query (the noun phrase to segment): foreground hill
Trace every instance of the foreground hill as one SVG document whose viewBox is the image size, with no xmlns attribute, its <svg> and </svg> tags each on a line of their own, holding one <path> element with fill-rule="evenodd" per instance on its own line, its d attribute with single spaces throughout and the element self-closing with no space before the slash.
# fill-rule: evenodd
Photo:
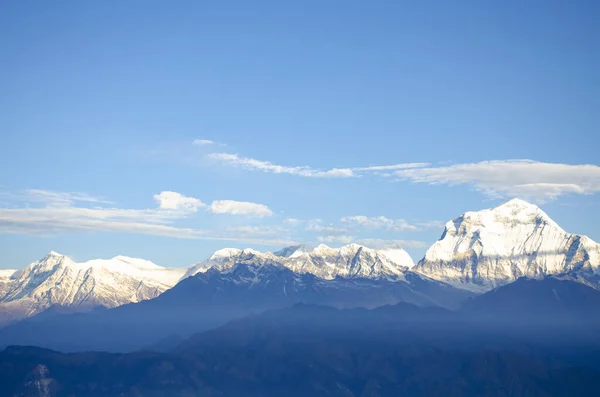
<svg viewBox="0 0 600 397">
<path fill-rule="evenodd" d="M 143 352 L 125 354 L 91 353 L 63 354 L 33 347 L 10 347 L 0 354 L 0 388 L 6 396 L 196 396 L 382 396 L 595 396 L 600 385 L 600 342 L 597 337 L 598 307 L 584 306 L 592 321 L 554 329 L 551 321 L 532 328 L 539 321 L 528 317 L 534 309 L 532 304 L 525 304 L 530 297 L 517 291 L 530 288 L 524 280 L 476 298 L 458 312 L 435 308 L 421 308 L 405 303 L 373 309 L 339 309 L 310 305 L 301 305 L 236 320 L 216 329 L 194 335 L 167 353 Z M 547 279 L 535 281 L 540 306 L 547 308 L 546 315 L 573 310 L 580 293 L 566 293 L 576 288 L 595 301 L 600 292 L 570 280 Z M 516 294 L 513 303 L 521 302 L 524 309 L 510 317 L 499 316 L 500 321 L 492 323 L 477 310 L 488 311 L 498 306 L 493 295 L 502 297 L 506 291 Z M 557 288 L 563 306 L 554 305 L 556 298 L 547 294 Z M 524 334 L 518 320 L 523 320 L 535 333 Z"/>
</svg>

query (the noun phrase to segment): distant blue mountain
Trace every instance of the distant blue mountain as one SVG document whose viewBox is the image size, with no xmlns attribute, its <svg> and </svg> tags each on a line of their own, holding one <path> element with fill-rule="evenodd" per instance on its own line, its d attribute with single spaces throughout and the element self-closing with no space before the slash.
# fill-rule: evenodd
<svg viewBox="0 0 600 397">
<path fill-rule="evenodd" d="M 154 299 L 134 304 L 129 304 L 112 309 L 76 314 L 44 316 L 26 320 L 0 330 L 0 345 L 33 345 L 67 351 L 95 350 L 118 351 L 130 351 L 149 346 L 167 337 L 186 337 L 196 332 L 215 327 L 233 319 L 268 310 L 287 307 L 299 303 L 326 305 L 339 308 L 356 307 L 374 307 L 401 302 L 407 302 L 421 306 L 441 305 L 454 307 L 473 294 L 413 273 L 407 275 L 405 281 L 359 278 L 347 279 L 339 277 L 332 280 L 324 280 L 309 274 L 298 274 L 284 267 L 272 265 L 255 265 L 239 264 L 223 272 L 214 268 L 184 280 L 171 289 Z"/>
</svg>

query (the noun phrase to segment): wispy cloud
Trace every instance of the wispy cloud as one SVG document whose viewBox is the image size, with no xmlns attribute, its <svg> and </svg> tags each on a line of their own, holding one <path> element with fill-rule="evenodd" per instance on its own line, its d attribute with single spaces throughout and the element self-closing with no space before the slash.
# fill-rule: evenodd
<svg viewBox="0 0 600 397">
<path fill-rule="evenodd" d="M 51 236 L 57 233 L 84 232 L 119 232 L 173 237 L 180 238 L 200 238 L 204 232 L 186 228 L 180 228 L 153 221 L 153 219 L 140 219 L 136 220 L 111 218 L 104 214 L 100 217 L 92 216 L 88 213 L 83 213 L 77 209 L 72 209 L 68 211 L 60 209 L 34 209 L 0 209 L 0 233 L 13 234 L 22 234 L 42 236 Z"/>
<path fill-rule="evenodd" d="M 445 226 L 445 222 L 437 220 L 433 220 L 435 221 L 417 222 L 416 224 L 419 229 L 443 229 Z"/>
<path fill-rule="evenodd" d="M 30 189 L 23 192 L 10 194 L 13 199 L 23 202 L 30 203 L 43 203 L 49 206 L 62 206 L 71 205 L 77 202 L 112 204 L 111 202 L 106 200 L 89 195 L 85 193 L 75 192 L 61 192 L 37 189 Z"/>
<path fill-rule="evenodd" d="M 60 232 L 91 231 L 101 231 L 124 232 L 188 238 L 198 236 L 202 233 L 195 230 L 175 227 L 170 225 L 174 220 L 186 217 L 197 210 L 202 204 L 200 200 L 190 197 L 186 197 L 178 193 L 165 191 L 154 196 L 160 207 L 153 209 L 126 209 L 110 207 L 97 207 L 91 208 L 76 206 L 77 201 L 96 204 L 108 202 L 82 193 L 71 193 L 37 190 L 27 190 L 21 195 L 31 201 L 42 204 L 42 207 L 9 208 L 0 208 L 0 232 L 9 233 L 18 233 L 38 235 L 49 235 Z M 22 194 L 14 194 L 16 198 Z"/>
<path fill-rule="evenodd" d="M 419 167 L 428 166 L 428 163 L 411 163 L 377 166 L 342 168 L 320 169 L 307 166 L 287 166 L 275 164 L 271 162 L 239 156 L 238 154 L 224 153 L 210 153 L 207 158 L 224 164 L 250 170 L 279 174 L 287 174 L 312 178 L 349 178 L 358 177 L 367 173 L 373 173 L 383 171 L 391 171 Z"/>
<path fill-rule="evenodd" d="M 361 227 L 367 229 L 377 229 L 400 232 L 425 230 L 426 229 L 441 229 L 444 227 L 445 223 L 441 221 L 431 221 L 411 223 L 402 218 L 392 219 L 384 216 L 372 217 L 357 215 L 355 216 L 349 216 L 341 218 L 341 222 L 347 225 Z"/>
<path fill-rule="evenodd" d="M 320 219 L 311 219 L 305 220 L 294 218 L 287 218 L 282 221 L 285 230 L 292 231 L 303 231 L 311 235 L 307 241 L 313 242 L 315 241 L 328 244 L 343 244 L 356 243 L 372 248 L 422 248 L 428 245 L 424 242 L 415 240 L 370 238 L 365 238 L 363 233 L 375 230 L 379 233 L 398 233 L 413 232 L 428 229 L 440 229 L 444 228 L 444 223 L 439 221 L 417 222 L 411 223 L 403 219 L 393 219 L 383 216 L 376 217 L 356 216 L 341 217 L 339 224 L 326 223 Z"/>
<path fill-rule="evenodd" d="M 361 167 L 353 168 L 353 170 L 360 172 L 388 171 L 417 168 L 426 167 L 430 165 L 429 163 L 405 163 L 401 164 L 385 165 L 375 166 Z"/>
<path fill-rule="evenodd" d="M 273 215 L 272 211 L 267 205 L 249 202 L 229 200 L 214 200 L 208 209 L 211 212 L 217 214 L 246 215 L 251 215 L 260 217 Z"/>
<path fill-rule="evenodd" d="M 287 225 L 294 226 L 300 225 L 303 221 L 296 218 L 287 218 L 283 220 L 283 224 Z"/>
<path fill-rule="evenodd" d="M 530 160 L 503 160 L 447 165 L 434 165 L 424 162 L 419 162 L 324 169 L 315 168 L 306 165 L 298 166 L 287 166 L 228 153 L 211 153 L 206 156 L 216 162 L 249 170 L 280 174 L 286 174 L 312 178 L 354 178 L 366 175 L 395 176 L 400 180 L 441 185 L 471 185 L 488 196 L 496 198 L 519 197 L 540 202 L 553 199 L 566 194 L 592 194 L 600 191 L 600 167 L 596 165 L 574 165 L 558 163 L 547 163 Z"/>
<path fill-rule="evenodd" d="M 417 226 L 411 224 L 403 219 L 391 219 L 384 216 L 372 217 L 358 215 L 354 216 L 343 217 L 341 220 L 342 223 L 350 224 L 372 229 L 383 229 L 391 231 L 413 231 L 418 229 Z"/>
<path fill-rule="evenodd" d="M 315 218 L 304 220 L 293 218 L 286 218 L 281 222 L 284 226 L 298 230 L 324 235 L 335 236 L 341 236 L 350 232 L 347 227 L 330 223 L 326 223 L 321 219 Z"/>
<path fill-rule="evenodd" d="M 371 238 L 367 239 L 358 239 L 354 242 L 366 246 L 370 248 L 379 249 L 408 248 L 423 248 L 429 246 L 425 242 L 413 240 L 397 240 L 376 239 Z"/>
<path fill-rule="evenodd" d="M 193 145 L 198 146 L 213 145 L 217 143 L 216 142 L 206 139 L 196 139 L 192 141 L 192 142 Z"/>
<path fill-rule="evenodd" d="M 267 238 L 293 240 L 290 236 L 290 229 L 284 226 L 274 224 L 276 225 L 254 225 L 232 226 L 226 228 L 225 232 L 236 236 Z"/>
<path fill-rule="evenodd" d="M 176 238 L 247 242 L 265 245 L 282 245 L 295 242 L 294 240 L 281 238 L 281 234 L 263 232 L 250 228 L 234 230 L 206 230 L 178 227 L 173 224 L 176 220 L 189 217 L 197 212 L 198 208 L 206 206 L 199 199 L 188 197 L 176 192 L 165 191 L 154 195 L 159 208 L 143 209 L 105 208 L 101 207 L 88 208 L 75 205 L 76 201 L 99 203 L 106 202 L 84 194 L 64 193 L 36 190 L 11 195 L 15 197 L 29 196 L 34 201 L 43 205 L 39 207 L 11 208 L 0 208 L 0 233 L 11 234 L 21 234 L 41 236 L 51 236 L 60 233 L 87 232 L 115 232 L 164 236 Z M 211 206 L 215 213 L 248 213 L 265 215 L 273 212 L 267 207 L 259 204 L 222 200 L 213 202 Z"/>
<path fill-rule="evenodd" d="M 339 236 L 345 234 L 349 232 L 347 228 L 342 227 L 329 224 L 323 224 L 319 222 L 308 222 L 306 225 L 305 230 L 312 232 L 320 233 L 322 234 L 326 234 L 330 236 Z"/>
<path fill-rule="evenodd" d="M 86 216 L 90 214 L 80 214 L 77 208 L 69 212 L 52 209 L 0 209 L 0 233 L 9 234 L 20 234 L 47 237 L 62 233 L 83 232 L 114 232 L 160 236 L 184 239 L 193 239 L 240 242 L 255 244 L 280 246 L 296 244 L 296 240 L 283 238 L 275 236 L 267 238 L 273 234 L 265 233 L 253 233 L 252 229 L 242 230 L 202 230 L 190 228 L 183 228 L 161 223 L 153 222 L 153 219 L 124 220 L 108 218 L 104 214 L 101 218 Z M 136 211 L 134 210 L 120 210 L 124 211 Z"/>
<path fill-rule="evenodd" d="M 224 153 L 211 153 L 207 157 L 218 162 L 225 164 L 246 169 L 266 172 L 278 174 L 285 174 L 296 175 L 305 177 L 324 178 L 346 178 L 355 176 L 352 170 L 347 168 L 342 169 L 338 168 L 323 170 L 316 169 L 306 166 L 284 166 L 271 163 L 272 162 L 258 160 L 250 158 L 242 157 L 236 154 Z"/>
<path fill-rule="evenodd" d="M 345 235 L 341 235 L 339 236 L 322 236 L 318 237 L 318 242 L 329 244 L 348 244 L 355 243 L 369 248 L 376 249 L 423 248 L 427 247 L 427 243 L 421 241 L 411 240 L 402 240 L 394 239 L 390 240 L 370 238 L 359 238 L 355 236 Z"/>
<path fill-rule="evenodd" d="M 478 190 L 491 197 L 497 198 L 508 197 L 518 197 L 540 201 L 551 200 L 566 194 L 592 194 L 600 191 L 600 167 L 595 165 L 573 165 L 557 163 L 547 163 L 530 160 L 501 160 L 497 161 L 487 161 L 446 166 L 399 170 L 394 173 L 402 179 L 420 183 L 454 185 L 468 184 L 473 186 Z"/>
<path fill-rule="evenodd" d="M 329 244 L 342 244 L 344 245 L 349 244 L 355 241 L 355 236 L 339 235 L 337 236 L 318 236 L 317 240 L 322 243 Z"/>
</svg>

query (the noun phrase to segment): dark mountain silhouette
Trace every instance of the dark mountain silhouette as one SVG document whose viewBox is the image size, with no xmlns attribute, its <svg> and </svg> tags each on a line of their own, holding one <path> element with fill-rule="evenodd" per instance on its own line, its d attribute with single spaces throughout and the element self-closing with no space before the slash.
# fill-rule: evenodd
<svg viewBox="0 0 600 397">
<path fill-rule="evenodd" d="M 64 354 L 32 347 L 10 347 L 0 354 L 0 389 L 8 396 L 195 396 L 365 396 L 594 396 L 600 386 L 600 343 L 573 341 L 568 333 L 562 335 L 563 348 L 541 344 L 537 335 L 525 335 L 508 329 L 499 334 L 486 332 L 484 328 L 474 327 L 457 313 L 438 308 L 420 308 L 405 302 L 369 310 L 360 308 L 342 310 L 317 305 L 297 304 L 290 308 L 275 310 L 232 321 L 222 327 L 196 334 L 167 353 L 139 352 L 125 354 L 91 353 Z"/>
<path fill-rule="evenodd" d="M 572 326 L 581 324 L 600 323 L 600 291 L 567 276 L 549 276 L 542 279 L 533 279 L 521 278 L 514 282 L 481 295 L 467 300 L 462 304 L 461 312 L 481 321 L 500 322 L 505 322 L 527 326 L 531 324 L 537 324 L 545 326 Z"/>
<path fill-rule="evenodd" d="M 196 332 L 215 327 L 233 319 L 268 310 L 287 307 L 300 302 L 327 305 L 334 307 L 365 307 L 370 308 L 402 301 L 424 306 L 439 304 L 454 306 L 473 294 L 415 275 L 409 282 L 367 279 L 348 279 L 338 278 L 326 281 L 309 274 L 297 274 L 286 268 L 269 265 L 238 265 L 225 273 L 213 269 L 186 279 L 154 299 L 111 309 L 82 314 L 39 316 L 0 330 L 0 346 L 15 345 L 32 345 L 64 351 L 102 350 L 107 351 L 130 351 L 149 347 L 168 337 L 187 337 Z"/>
</svg>

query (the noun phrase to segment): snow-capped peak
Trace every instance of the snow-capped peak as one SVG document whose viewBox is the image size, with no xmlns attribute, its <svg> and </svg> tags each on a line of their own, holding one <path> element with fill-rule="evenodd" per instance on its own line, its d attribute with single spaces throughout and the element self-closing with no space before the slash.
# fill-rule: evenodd
<svg viewBox="0 0 600 397">
<path fill-rule="evenodd" d="M 215 251 L 210 258 L 210 259 L 214 259 L 225 258 L 234 256 L 238 255 L 242 252 L 240 249 L 232 248 L 226 248 Z"/>
<path fill-rule="evenodd" d="M 274 255 L 288 258 L 300 256 L 300 255 L 311 252 L 314 248 L 308 245 L 302 244 L 303 245 L 298 245 L 286 247 L 280 250 L 273 253 Z"/>
<path fill-rule="evenodd" d="M 493 213 L 498 217 L 510 218 L 514 221 L 519 221 L 525 223 L 533 221 L 538 222 L 543 222 L 551 224 L 557 227 L 559 226 L 541 209 L 537 206 L 521 199 L 514 198 L 490 210 Z"/>
<path fill-rule="evenodd" d="M 140 269 L 163 269 L 162 267 L 148 260 L 119 255 L 114 257 L 110 261 L 114 261 L 121 262 L 129 266 L 134 267 Z"/>
<path fill-rule="evenodd" d="M 400 264 L 409 268 L 409 269 L 415 266 L 414 262 L 408 253 L 404 249 L 400 248 L 392 248 L 388 249 L 381 249 L 377 251 L 382 254 L 389 259 L 395 263 Z"/>
<path fill-rule="evenodd" d="M 5 278 L 7 279 L 11 277 L 17 270 L 13 269 L 0 269 L 0 279 Z"/>
<path fill-rule="evenodd" d="M 424 257 L 414 269 L 432 278 L 451 283 L 463 288 L 485 290 L 510 282 L 522 276 L 537 277 L 542 275 L 563 273 L 575 269 L 587 269 L 592 272 L 600 265 L 596 259 L 599 245 L 584 237 L 567 233 L 561 228 L 543 211 L 537 206 L 519 199 L 513 199 L 494 208 L 473 212 L 466 212 L 461 216 L 447 223 L 441 238 L 428 249 Z"/>
<path fill-rule="evenodd" d="M 513 198 L 497 206 L 496 209 L 507 207 L 514 208 L 529 209 L 527 208 L 536 209 L 540 209 L 537 205 L 530 203 L 522 199 L 517 198 Z"/>
<path fill-rule="evenodd" d="M 241 254 L 244 255 L 262 255 L 262 253 L 258 251 L 251 248 L 246 248 L 242 250 Z"/>
<path fill-rule="evenodd" d="M 185 272 L 186 268 L 164 268 L 146 260 L 120 256 L 110 259 L 97 259 L 79 263 L 66 256 L 52 252 L 45 257 L 10 275 L 9 279 L 4 278 L 0 284 L 0 305 L 5 312 L 11 313 L 14 319 L 38 313 L 55 304 L 79 308 L 98 306 L 111 307 L 152 298 L 175 285 Z"/>
<path fill-rule="evenodd" d="M 404 273 L 413 263 L 406 251 L 400 250 L 395 255 L 385 255 L 379 252 L 357 244 L 352 244 L 338 248 L 331 248 L 323 243 L 311 250 L 308 246 L 293 246 L 284 248 L 274 253 L 263 253 L 250 249 L 240 251 L 227 250 L 235 255 L 215 255 L 191 268 L 185 276 L 191 276 L 199 272 L 203 272 L 212 267 L 225 271 L 238 264 L 262 265 L 266 264 L 285 267 L 297 273 L 309 273 L 324 279 L 332 279 L 338 276 L 349 278 L 358 277 L 376 278 L 385 277 L 402 278 Z"/>
<path fill-rule="evenodd" d="M 316 254 L 322 253 L 326 253 L 332 251 L 332 248 L 328 246 L 325 244 L 319 244 L 318 246 L 314 248 L 312 252 Z"/>
<path fill-rule="evenodd" d="M 353 243 L 340 247 L 339 252 L 355 252 L 362 249 L 367 248 L 363 246 L 355 243 Z"/>
</svg>

